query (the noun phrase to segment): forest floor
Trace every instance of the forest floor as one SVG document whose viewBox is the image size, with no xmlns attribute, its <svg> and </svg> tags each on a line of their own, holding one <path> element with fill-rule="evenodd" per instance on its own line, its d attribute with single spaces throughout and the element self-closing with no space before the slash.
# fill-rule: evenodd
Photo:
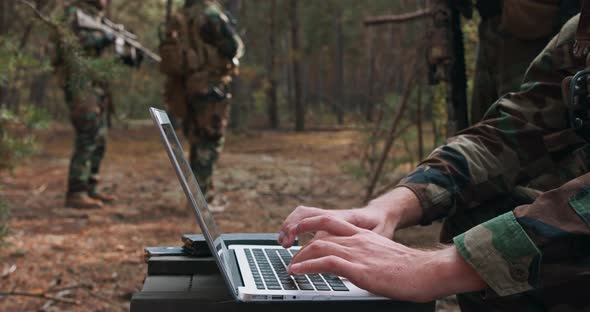
<svg viewBox="0 0 590 312">
<path fill-rule="evenodd" d="M 11 205 L 11 231 L 7 245 L 0 247 L 0 292 L 20 292 L 42 294 L 69 299 L 81 304 L 57 302 L 47 298 L 0 296 L 0 311 L 101 311 L 128 311 L 131 295 L 140 289 L 146 273 L 143 246 L 181 246 L 181 234 L 199 232 L 193 212 L 187 209 L 186 201 L 155 129 L 149 121 L 111 129 L 107 152 L 101 172 L 102 187 L 118 196 L 117 202 L 98 210 L 77 210 L 64 208 L 64 194 L 73 133 L 68 125 L 57 125 L 38 133 L 39 153 L 20 164 L 12 173 L 0 175 L 0 196 Z M 283 219 L 299 204 L 334 209 L 358 207 L 363 193 L 363 185 L 343 169 L 345 163 L 358 161 L 351 156 L 351 149 L 362 136 L 353 130 L 297 132 L 281 131 L 251 131 L 246 134 L 229 135 L 215 178 L 216 189 L 227 197 L 228 203 L 224 212 L 215 215 L 224 232 L 276 232 Z M 428 247 L 435 245 L 440 224 L 427 227 L 405 229 L 396 234 L 396 240 L 414 246 Z M 455 311 L 456 307 L 452 299 L 439 302 L 438 311 Z"/>
</svg>

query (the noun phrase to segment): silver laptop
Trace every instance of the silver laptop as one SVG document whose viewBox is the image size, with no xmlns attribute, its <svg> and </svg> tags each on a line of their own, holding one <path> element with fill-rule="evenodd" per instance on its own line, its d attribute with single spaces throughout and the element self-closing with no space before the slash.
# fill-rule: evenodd
<svg viewBox="0 0 590 312">
<path fill-rule="evenodd" d="M 150 113 L 159 130 L 170 159 L 190 204 L 194 208 L 199 224 L 210 249 L 213 253 L 216 262 L 232 295 L 239 301 L 267 301 L 284 300 L 288 301 L 331 300 L 382 300 L 387 298 L 379 297 L 357 287 L 346 279 L 330 274 L 288 275 L 287 267 L 293 255 L 298 251 L 299 247 L 294 247 L 287 249 L 280 246 L 246 245 L 232 245 L 228 248 L 220 237 L 221 233 L 212 215 L 202 194 L 168 116 L 165 111 L 150 107 Z"/>
</svg>

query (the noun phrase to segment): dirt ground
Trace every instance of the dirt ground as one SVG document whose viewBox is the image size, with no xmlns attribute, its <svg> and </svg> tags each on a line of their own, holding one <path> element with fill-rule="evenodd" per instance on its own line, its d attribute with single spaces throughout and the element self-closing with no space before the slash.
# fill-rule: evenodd
<svg viewBox="0 0 590 312">
<path fill-rule="evenodd" d="M 145 246 L 181 245 L 181 234 L 200 232 L 193 214 L 187 207 L 184 196 L 154 127 L 147 121 L 128 126 L 111 129 L 107 153 L 101 173 L 102 187 L 118 196 L 116 203 L 99 210 L 76 210 L 63 208 L 67 169 L 71 150 L 72 132 L 68 126 L 55 126 L 39 135 L 40 152 L 17 167 L 13 173 L 0 175 L 1 195 L 12 207 L 11 233 L 6 247 L 0 247 L 0 292 L 44 293 L 80 303 L 57 302 L 48 298 L 0 296 L 0 311 L 128 311 L 131 295 L 140 289 L 146 273 L 143 250 Z M 343 171 L 343 164 L 352 161 L 351 147 L 360 134 L 352 131 L 319 131 L 302 133 L 261 131 L 229 136 L 215 178 L 217 191 L 224 194 L 228 200 L 226 210 L 216 216 L 222 230 L 228 232 L 276 232 L 284 217 L 299 204 L 334 209 L 360 206 L 362 185 Z M 428 227 L 407 229 L 397 234 L 397 240 L 415 246 L 432 246 L 436 240 L 439 224 Z M 439 311 L 457 310 L 452 299 L 439 302 Z"/>
</svg>

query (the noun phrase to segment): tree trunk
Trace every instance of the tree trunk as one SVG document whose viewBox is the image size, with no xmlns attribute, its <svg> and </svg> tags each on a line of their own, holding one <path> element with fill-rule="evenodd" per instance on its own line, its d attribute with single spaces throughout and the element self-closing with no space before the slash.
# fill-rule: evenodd
<svg viewBox="0 0 590 312">
<path fill-rule="evenodd" d="M 170 23 L 172 13 L 173 1 L 174 0 L 167 0 L 166 5 L 166 10 L 165 21 L 167 25 Z"/>
<path fill-rule="evenodd" d="M 13 2 L 9 1 L 0 1 L 0 37 L 9 32 L 8 31 L 8 7 Z M 0 107 L 6 107 L 7 105 L 8 89 L 4 86 L 0 85 Z"/>
<path fill-rule="evenodd" d="M 292 67 L 293 67 L 294 96 L 295 116 L 295 131 L 304 131 L 305 113 L 304 104 L 302 100 L 302 90 L 300 54 L 301 52 L 299 46 L 300 46 L 298 14 L 297 7 L 298 3 L 297 0 L 291 0 L 289 13 L 291 30 Z"/>
<path fill-rule="evenodd" d="M 276 67 L 276 17 L 276 0 L 270 0 L 269 25 L 268 36 L 269 43 L 268 68 L 267 70 L 268 74 L 269 86 L 267 91 L 268 111 L 269 124 L 272 129 L 278 129 L 279 125 L 277 95 L 277 91 Z"/>
<path fill-rule="evenodd" d="M 344 98 L 344 67 L 343 57 L 344 51 L 342 21 L 342 11 L 340 5 L 338 4 L 334 9 L 334 25 L 336 41 L 335 53 L 336 71 L 336 78 L 334 92 L 334 110 L 336 114 L 339 126 L 343 124 Z"/>
<path fill-rule="evenodd" d="M 453 136 L 456 132 L 468 127 L 467 102 L 466 90 L 467 86 L 465 67 L 464 47 L 460 13 L 456 7 L 452 0 L 448 0 L 447 5 L 450 16 L 449 35 L 450 33 L 449 44 L 451 48 L 453 59 L 448 69 L 449 73 L 449 79 L 447 89 L 447 113 L 448 117 L 447 128 L 447 137 Z"/>
<path fill-rule="evenodd" d="M 32 104 L 37 107 L 43 107 L 45 103 L 46 92 L 49 81 L 52 75 L 48 73 L 41 73 L 32 79 L 30 88 L 29 99 Z"/>
<path fill-rule="evenodd" d="M 242 85 L 242 82 L 239 76 L 235 76 L 231 84 L 231 91 L 234 95 L 230 111 L 230 127 L 233 129 L 239 129 L 241 126 L 241 117 L 243 113 L 242 111 L 245 106 L 243 103 L 235 103 L 235 99 L 243 99 L 239 96 Z M 239 14 L 241 6 L 241 0 L 228 0 L 226 3 L 228 11 L 235 17 L 237 18 Z"/>
<path fill-rule="evenodd" d="M 0 35 L 7 33 L 8 15 L 7 13 L 9 4 L 12 1 L 0 1 Z"/>
<path fill-rule="evenodd" d="M 375 64 L 374 47 L 373 49 L 374 41 L 373 35 L 374 31 L 372 28 L 367 28 L 367 54 L 368 52 L 367 60 L 368 58 L 367 67 L 367 85 L 366 110 L 366 114 L 365 118 L 367 122 L 372 122 L 374 113 L 374 100 L 373 89 L 375 71 L 374 70 Z"/>
<path fill-rule="evenodd" d="M 417 99 L 416 122 L 418 141 L 418 161 L 422 161 L 424 154 L 423 128 L 422 123 L 423 118 L 422 107 L 422 96 L 423 88 L 421 84 L 418 89 Z"/>
</svg>

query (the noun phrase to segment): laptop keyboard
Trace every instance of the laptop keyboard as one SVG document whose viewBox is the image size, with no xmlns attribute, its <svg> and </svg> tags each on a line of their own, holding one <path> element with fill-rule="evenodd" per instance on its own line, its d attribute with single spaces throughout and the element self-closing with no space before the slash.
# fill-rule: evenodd
<svg viewBox="0 0 590 312">
<path fill-rule="evenodd" d="M 292 258 L 292 254 L 291 250 L 285 249 L 244 249 L 246 257 L 256 285 L 257 289 L 279 290 L 332 291 L 350 291 L 338 276 L 331 274 L 288 275 L 287 268 Z"/>
</svg>

